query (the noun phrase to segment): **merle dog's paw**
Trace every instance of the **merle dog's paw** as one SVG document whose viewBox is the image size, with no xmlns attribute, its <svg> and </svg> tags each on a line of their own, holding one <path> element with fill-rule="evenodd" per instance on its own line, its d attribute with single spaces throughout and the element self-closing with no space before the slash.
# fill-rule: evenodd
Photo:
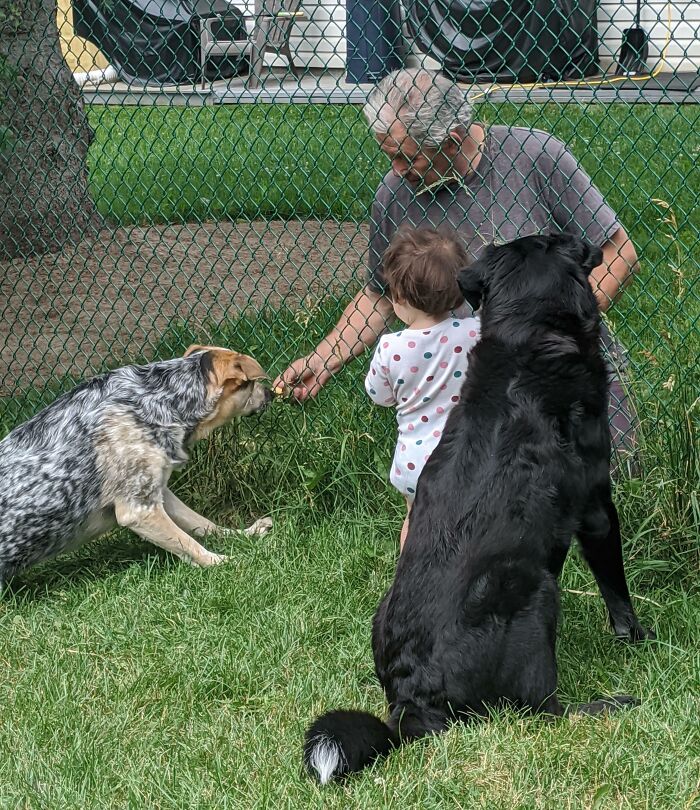
<svg viewBox="0 0 700 810">
<path fill-rule="evenodd" d="M 614 624 L 614 631 L 617 639 L 623 641 L 630 643 L 638 643 L 647 640 L 656 640 L 656 633 L 650 628 L 644 628 L 636 618 L 625 622 L 624 624 L 620 623 Z"/>
<path fill-rule="evenodd" d="M 229 556 L 207 552 L 195 560 L 191 560 L 191 564 L 196 567 L 207 568 L 223 564 L 229 560 Z"/>
<path fill-rule="evenodd" d="M 273 520 L 269 517 L 265 517 L 257 520 L 250 526 L 245 529 L 236 529 L 218 526 L 216 528 L 216 533 L 226 536 L 234 537 L 242 534 L 251 537 L 261 537 L 268 533 L 273 527 Z"/>
<path fill-rule="evenodd" d="M 248 536 L 261 537 L 268 533 L 273 527 L 273 520 L 269 517 L 265 517 L 257 520 L 249 527 L 244 530 L 244 534 Z"/>
</svg>

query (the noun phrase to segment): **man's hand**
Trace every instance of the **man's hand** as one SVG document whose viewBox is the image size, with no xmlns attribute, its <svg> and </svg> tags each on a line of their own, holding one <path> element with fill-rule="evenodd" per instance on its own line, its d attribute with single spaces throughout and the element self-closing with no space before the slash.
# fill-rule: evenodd
<svg viewBox="0 0 700 810">
<path fill-rule="evenodd" d="M 386 329 L 389 322 L 395 316 L 390 300 L 365 287 L 353 299 L 343 312 L 336 326 L 309 355 L 296 360 L 272 383 L 275 389 L 291 390 L 292 396 L 299 401 L 315 397 L 328 380 L 348 362 L 372 346 Z"/>
<path fill-rule="evenodd" d="M 625 230 L 621 228 L 602 246 L 603 256 L 603 263 L 592 271 L 589 279 L 601 311 L 605 312 L 617 297 L 638 267 L 637 255 L 634 247 Z"/>
<path fill-rule="evenodd" d="M 327 360 L 315 350 L 310 354 L 296 360 L 275 380 L 273 386 L 275 390 L 281 389 L 289 392 L 296 400 L 301 401 L 315 397 L 332 375 L 333 371 L 329 369 Z"/>
</svg>

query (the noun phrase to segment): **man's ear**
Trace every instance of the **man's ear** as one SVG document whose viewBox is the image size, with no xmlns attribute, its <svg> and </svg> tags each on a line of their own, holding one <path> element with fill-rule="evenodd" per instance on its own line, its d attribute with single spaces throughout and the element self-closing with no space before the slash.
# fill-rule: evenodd
<svg viewBox="0 0 700 810">
<path fill-rule="evenodd" d="M 443 143 L 442 148 L 442 152 L 455 153 L 462 149 L 462 143 L 465 137 L 464 133 L 459 128 L 454 130 L 450 131 L 446 139 Z"/>
<path fill-rule="evenodd" d="M 461 292 L 474 311 L 479 309 L 486 287 L 482 264 L 478 261 L 460 271 L 458 275 L 458 284 Z"/>
</svg>

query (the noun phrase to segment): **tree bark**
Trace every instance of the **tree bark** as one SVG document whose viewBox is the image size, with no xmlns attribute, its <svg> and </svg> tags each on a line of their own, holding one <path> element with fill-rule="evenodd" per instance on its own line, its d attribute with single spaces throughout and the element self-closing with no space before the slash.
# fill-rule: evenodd
<svg viewBox="0 0 700 810">
<path fill-rule="evenodd" d="M 68 240 L 80 237 L 98 218 L 88 187 L 87 152 L 92 136 L 80 92 L 62 56 L 56 20 L 56 0 L 0 0 L 0 259 L 58 251 Z"/>
</svg>

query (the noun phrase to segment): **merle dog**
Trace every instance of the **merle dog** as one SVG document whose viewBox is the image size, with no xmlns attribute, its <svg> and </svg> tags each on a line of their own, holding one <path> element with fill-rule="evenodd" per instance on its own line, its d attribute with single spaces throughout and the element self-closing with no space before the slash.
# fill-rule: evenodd
<svg viewBox="0 0 700 810">
<path fill-rule="evenodd" d="M 80 384 L 8 434 L 0 443 L 0 585 L 20 569 L 63 552 L 100 535 L 118 525 L 133 529 L 139 536 L 197 566 L 207 567 L 226 561 L 224 556 L 210 552 L 194 538 L 226 531 L 183 504 L 167 486 L 172 471 L 188 462 L 190 446 L 233 418 L 261 412 L 271 400 L 271 392 L 264 382 L 266 373 L 253 358 L 221 347 L 190 346 L 184 357 L 137 366 L 124 366 Z M 270 518 L 262 518 L 244 531 L 251 535 L 265 534 L 272 525 Z"/>
<path fill-rule="evenodd" d="M 451 413 L 441 440 L 420 476 L 407 539 L 392 584 L 375 614 L 372 639 L 376 671 L 390 707 L 387 722 L 360 711 L 333 711 L 316 720 L 307 732 L 303 758 L 310 773 L 322 783 L 361 769 L 400 743 L 444 730 L 451 720 L 485 715 L 490 707 L 509 705 L 521 710 L 559 715 L 571 710 L 593 715 L 635 702 L 624 695 L 564 709 L 558 700 L 555 646 L 559 605 L 558 578 L 574 533 L 605 597 L 615 635 L 634 642 L 653 635 L 641 626 L 631 604 L 624 572 L 618 518 L 611 497 L 606 371 L 599 343 L 599 315 L 587 275 L 602 261 L 601 251 L 571 236 L 530 236 L 502 246 L 489 246 L 480 261 L 461 272 L 460 287 L 474 308 L 481 304 L 482 337 L 472 352 L 460 400 Z"/>
</svg>

